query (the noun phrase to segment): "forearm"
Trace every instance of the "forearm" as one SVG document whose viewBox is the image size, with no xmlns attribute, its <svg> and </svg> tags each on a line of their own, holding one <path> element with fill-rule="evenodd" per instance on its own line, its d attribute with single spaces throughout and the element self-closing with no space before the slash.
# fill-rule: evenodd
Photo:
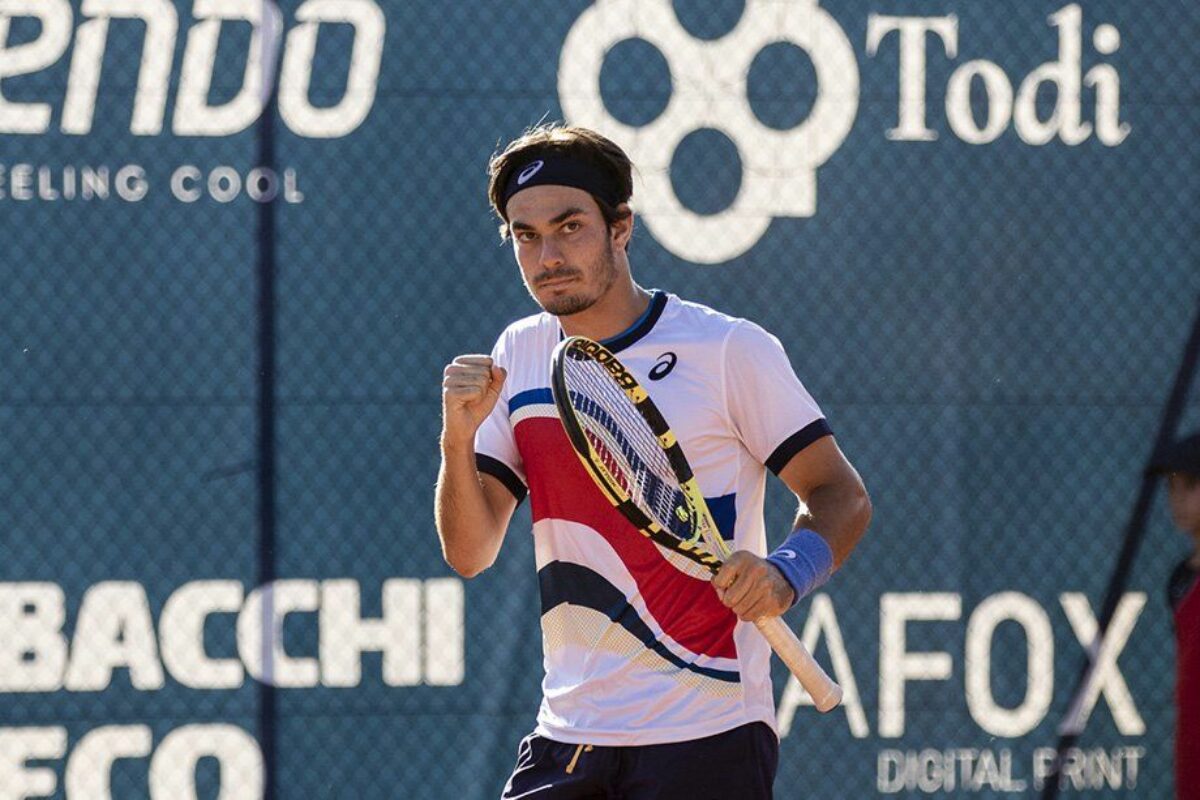
<svg viewBox="0 0 1200 800">
<path fill-rule="evenodd" d="M 869 498 L 860 480 L 855 476 L 854 480 L 846 479 L 821 485 L 813 489 L 800 509 L 795 521 L 793 529 L 806 528 L 817 532 L 826 540 L 833 554 L 835 568 L 840 566 L 853 550 L 863 535 L 871 519 L 872 509 Z"/>
<path fill-rule="evenodd" d="M 507 520 L 501 522 L 489 502 L 476 467 L 474 447 L 469 444 L 449 444 L 443 441 L 441 463 L 435 495 L 435 520 L 445 560 L 457 572 L 466 577 L 471 577 L 481 572 L 494 562 L 503 539 Z"/>
</svg>

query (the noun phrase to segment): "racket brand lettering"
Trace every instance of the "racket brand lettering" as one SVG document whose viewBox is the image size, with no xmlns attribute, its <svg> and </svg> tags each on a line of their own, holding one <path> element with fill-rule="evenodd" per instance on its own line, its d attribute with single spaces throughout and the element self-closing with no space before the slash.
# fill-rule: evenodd
<svg viewBox="0 0 1200 800">
<path fill-rule="evenodd" d="M 384 13 L 375 0 L 306 0 L 295 10 L 295 24 L 284 38 L 283 16 L 275 0 L 235 3 L 195 0 L 191 9 L 195 21 L 187 31 L 170 129 L 177 136 L 227 137 L 248 129 L 258 118 L 271 94 L 278 60 L 278 104 L 282 120 L 295 135 L 311 138 L 338 138 L 348 135 L 364 121 L 374 105 L 386 29 Z M 167 124 L 167 102 L 180 19 L 175 3 L 165 0 L 83 0 L 62 104 L 60 131 L 72 135 L 89 135 L 94 121 L 112 20 L 137 20 L 144 25 L 142 56 L 133 95 L 129 132 L 137 136 L 158 136 Z M 29 75 L 54 67 L 71 44 L 74 15 L 69 0 L 39 0 L 35 2 L 4 3 L 0 8 L 0 79 Z M 343 51 L 349 67 L 345 91 L 338 100 L 315 105 L 309 100 L 317 41 L 321 26 L 348 25 L 353 29 L 353 47 Z M 226 70 L 228 58 L 217 59 L 222 26 L 248 24 L 252 31 L 238 90 L 232 99 L 215 106 L 208 101 L 218 63 Z M 45 100 L 13 101 L 0 94 L 0 134 L 42 135 L 50 130 L 52 107 Z M 41 27 L 36 39 L 19 44 L 7 43 L 13 18 L 33 18 Z"/>
<path fill-rule="evenodd" d="M 593 341 L 586 341 L 576 345 L 585 353 L 599 363 L 604 366 L 621 388 L 628 390 L 638 388 L 638 381 L 627 372 L 623 364 L 609 351 L 601 345 Z"/>
<path fill-rule="evenodd" d="M 946 87 L 928 88 L 927 58 L 959 59 L 959 18 L 954 15 L 915 17 L 869 14 L 861 60 L 843 26 L 814 0 L 795 0 L 784 5 L 770 0 L 747 0 L 736 28 L 717 40 L 699 40 L 688 33 L 676 17 L 671 0 L 598 0 L 577 19 L 564 41 L 559 60 L 558 89 L 563 112 L 571 122 L 599 128 L 621 142 L 641 171 L 635 196 L 640 214 L 655 238 L 678 257 L 697 263 L 722 263 L 745 253 L 759 241 L 774 218 L 807 218 L 817 214 L 817 172 L 845 142 L 857 118 L 860 98 L 860 61 L 886 64 L 886 52 L 896 52 L 897 122 L 883 132 L 893 142 L 927 142 L 939 139 L 926 107 L 929 97 L 944 97 L 945 124 L 956 138 L 973 145 L 991 144 L 1012 127 L 1025 145 L 1044 146 L 1055 140 L 1074 147 L 1093 137 L 1108 148 L 1120 145 L 1130 134 L 1130 125 L 1120 120 L 1120 77 L 1114 65 L 1101 61 L 1084 70 L 1084 59 L 1116 55 L 1122 42 L 1119 29 L 1110 23 L 1097 24 L 1092 32 L 1090 51 L 1084 44 L 1082 6 L 1073 2 L 1048 17 L 1049 26 L 1057 31 L 1057 57 L 1032 68 L 1018 83 L 996 62 L 974 57 L 952 69 Z M 606 55 L 615 44 L 632 39 L 647 41 L 661 52 L 672 77 L 670 100 L 654 120 L 631 126 L 612 115 L 603 98 L 600 83 Z M 700 214 L 684 206 L 674 191 L 670 169 L 678 146 L 692 131 L 714 128 L 733 142 L 742 166 L 740 186 L 732 203 L 716 213 Z M 763 124 L 750 106 L 748 79 L 753 61 L 764 48 L 783 42 L 805 51 L 816 75 L 815 99 L 806 118 L 785 130 Z M 1095 100 L 1089 120 L 1083 105 L 1084 86 L 1093 91 Z M 1055 90 L 1052 110 L 1038 100 L 1048 86 Z"/>
</svg>

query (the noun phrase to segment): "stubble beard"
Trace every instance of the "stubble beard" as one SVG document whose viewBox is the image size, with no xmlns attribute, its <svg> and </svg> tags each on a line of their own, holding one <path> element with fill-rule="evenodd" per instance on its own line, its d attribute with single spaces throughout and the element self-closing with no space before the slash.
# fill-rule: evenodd
<svg viewBox="0 0 1200 800">
<path fill-rule="evenodd" d="M 590 308 L 603 297 L 616 281 L 618 275 L 612 243 L 610 241 L 598 258 L 593 271 L 600 283 L 598 290 L 593 294 L 584 293 L 563 295 L 549 299 L 544 302 L 535 295 L 535 299 L 547 313 L 557 317 L 574 315 Z"/>
</svg>

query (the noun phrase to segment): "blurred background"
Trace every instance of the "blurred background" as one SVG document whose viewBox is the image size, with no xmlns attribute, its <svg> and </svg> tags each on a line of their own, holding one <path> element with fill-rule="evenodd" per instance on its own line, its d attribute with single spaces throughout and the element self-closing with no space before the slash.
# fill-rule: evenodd
<svg viewBox="0 0 1200 800">
<path fill-rule="evenodd" d="M 779 798 L 1016 797 L 1040 792 L 1157 434 L 1200 427 L 1200 399 L 1188 393 L 1179 417 L 1164 418 L 1200 296 L 1200 6 L 1182 0 L 969 2 L 965 0 L 542 0 L 415 3 L 398 0 L 4 0 L 0 15 L 0 798 L 496 798 L 541 698 L 538 604 L 527 504 L 519 510 L 497 565 L 466 583 L 443 564 L 432 520 L 442 366 L 459 352 L 487 352 L 505 324 L 535 311 L 485 201 L 488 155 L 540 119 L 593 125 L 626 147 L 640 171 L 632 261 L 637 280 L 757 321 L 779 336 L 873 495 L 876 517 L 862 546 L 826 590 L 788 616 L 848 690 L 844 708 L 820 717 L 775 662 L 782 739 Z M 1160 492 L 1151 505 L 1063 784 L 1064 796 L 1166 798 L 1171 795 L 1173 649 L 1164 582 L 1187 542 L 1172 530 Z M 774 485 L 767 523 L 782 536 L 795 509 Z"/>
</svg>

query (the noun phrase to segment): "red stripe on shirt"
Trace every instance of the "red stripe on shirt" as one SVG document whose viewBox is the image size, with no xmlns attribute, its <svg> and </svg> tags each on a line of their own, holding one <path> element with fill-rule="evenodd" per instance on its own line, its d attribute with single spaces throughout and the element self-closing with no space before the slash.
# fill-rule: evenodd
<svg viewBox="0 0 1200 800">
<path fill-rule="evenodd" d="M 634 580 L 649 612 L 663 630 L 678 643 L 692 652 L 714 657 L 737 658 L 733 633 L 737 617 L 720 602 L 708 581 L 682 573 L 665 560 L 655 544 L 636 529 L 608 501 L 580 463 L 556 417 L 527 417 L 515 426 L 515 436 L 525 469 L 533 520 L 560 519 L 587 526 L 603 537 L 617 554 Z"/>
</svg>

